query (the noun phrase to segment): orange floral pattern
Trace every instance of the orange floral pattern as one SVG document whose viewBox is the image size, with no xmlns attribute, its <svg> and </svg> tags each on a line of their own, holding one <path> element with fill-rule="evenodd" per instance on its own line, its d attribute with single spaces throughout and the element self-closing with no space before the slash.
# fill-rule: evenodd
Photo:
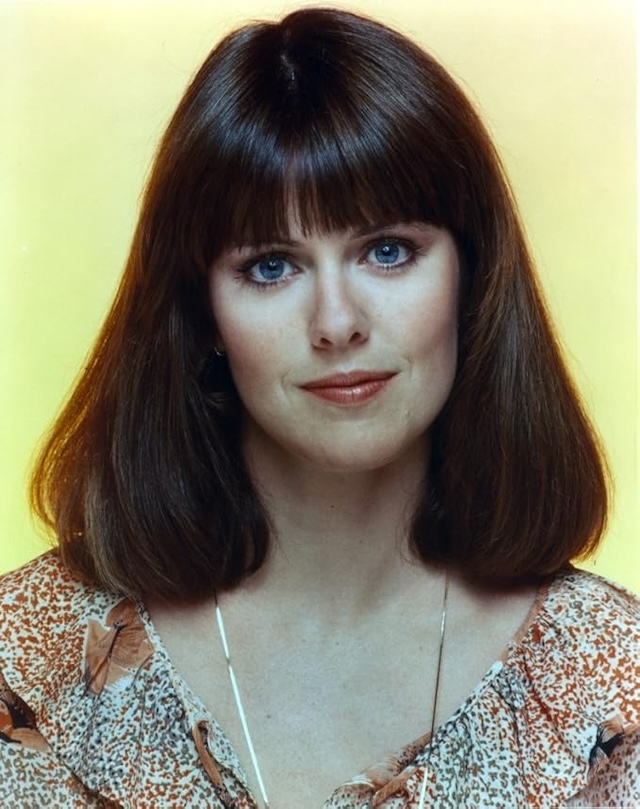
<svg viewBox="0 0 640 809">
<path fill-rule="evenodd" d="M 43 806 L 104 809 L 165 809 L 171 808 L 256 809 L 237 756 L 218 724 L 177 673 L 142 604 L 83 584 L 67 572 L 53 552 L 0 579 L 0 805 L 26 809 Z M 528 623 L 455 714 L 430 737 L 428 733 L 339 787 L 326 800 L 323 809 L 418 809 L 423 782 L 427 783 L 425 805 L 442 809 L 465 807 L 538 808 L 565 806 L 640 806 L 640 604 L 629 592 L 591 574 L 570 570 L 543 587 Z"/>
</svg>

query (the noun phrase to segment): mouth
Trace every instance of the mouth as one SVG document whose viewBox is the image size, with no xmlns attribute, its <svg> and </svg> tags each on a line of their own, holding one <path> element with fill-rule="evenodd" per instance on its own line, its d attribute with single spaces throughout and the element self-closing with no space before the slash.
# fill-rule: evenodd
<svg viewBox="0 0 640 809">
<path fill-rule="evenodd" d="M 318 379 L 305 384 L 300 387 L 314 396 L 334 404 L 346 406 L 353 406 L 362 404 L 372 399 L 385 389 L 396 373 L 387 371 L 352 371 L 354 372 L 336 374 Z"/>
</svg>

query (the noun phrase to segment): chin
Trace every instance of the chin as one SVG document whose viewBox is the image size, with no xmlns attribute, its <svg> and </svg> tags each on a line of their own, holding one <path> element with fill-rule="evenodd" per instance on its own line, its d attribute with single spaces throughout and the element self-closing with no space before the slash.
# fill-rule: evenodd
<svg viewBox="0 0 640 809">
<path fill-rule="evenodd" d="M 310 452 L 300 452 L 299 456 L 305 462 L 321 471 L 344 475 L 374 472 L 397 465 L 418 460 L 421 464 L 425 464 L 428 451 L 428 441 L 425 437 L 405 445 L 381 445 L 376 447 L 370 442 L 366 442 L 357 446 L 344 442 L 334 442 L 332 446 L 324 448 L 316 445 Z"/>
</svg>

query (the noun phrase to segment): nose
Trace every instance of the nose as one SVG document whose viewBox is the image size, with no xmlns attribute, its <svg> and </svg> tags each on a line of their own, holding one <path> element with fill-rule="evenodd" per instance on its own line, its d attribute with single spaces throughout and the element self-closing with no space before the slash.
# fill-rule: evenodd
<svg viewBox="0 0 640 809">
<path fill-rule="evenodd" d="M 324 350 L 348 348 L 365 342 L 369 336 L 369 323 L 363 306 L 343 269 L 337 265 L 324 271 L 317 271 L 314 307 L 310 324 L 310 336 L 312 345 L 316 348 Z"/>
</svg>

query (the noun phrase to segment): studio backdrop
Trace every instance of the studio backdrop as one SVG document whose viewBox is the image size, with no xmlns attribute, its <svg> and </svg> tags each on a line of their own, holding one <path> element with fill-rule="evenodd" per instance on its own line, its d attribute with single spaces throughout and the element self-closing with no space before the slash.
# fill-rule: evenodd
<svg viewBox="0 0 640 809">
<path fill-rule="evenodd" d="M 274 18 L 306 3 L 244 0 L 220 4 L 190 0 L 73 2 L 4 0 L 0 5 L 0 397 L 0 573 L 47 550 L 47 540 L 29 516 L 25 486 L 37 443 L 63 402 L 85 358 L 114 293 L 132 234 L 142 187 L 159 136 L 193 72 L 217 40 L 231 28 L 255 18 Z M 371 0 L 329 4 L 369 14 L 415 38 L 445 64 L 473 99 L 496 140 L 513 185 L 542 281 L 571 369 L 606 447 L 615 483 L 614 513 L 602 551 L 585 566 L 640 590 L 640 541 L 638 528 L 636 291 L 635 282 L 635 2 L 629 0 Z"/>
</svg>

